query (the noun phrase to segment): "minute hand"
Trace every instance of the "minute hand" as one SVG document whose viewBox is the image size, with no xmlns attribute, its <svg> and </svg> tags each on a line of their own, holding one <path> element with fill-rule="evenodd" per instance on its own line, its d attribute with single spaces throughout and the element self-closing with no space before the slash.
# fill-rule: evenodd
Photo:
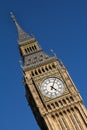
<svg viewBox="0 0 87 130">
<path fill-rule="evenodd" d="M 56 77 L 53 82 L 53 87 L 56 80 Z"/>
</svg>

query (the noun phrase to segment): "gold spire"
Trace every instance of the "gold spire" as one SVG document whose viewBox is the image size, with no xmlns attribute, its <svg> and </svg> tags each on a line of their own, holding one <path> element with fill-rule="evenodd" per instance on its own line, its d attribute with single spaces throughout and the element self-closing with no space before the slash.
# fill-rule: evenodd
<svg viewBox="0 0 87 130">
<path fill-rule="evenodd" d="M 35 38 L 31 36 L 30 36 L 21 28 L 16 19 L 13 13 L 14 12 L 10 12 L 10 15 L 17 28 L 18 34 L 18 40 L 20 45 L 22 42 L 27 40 L 30 41 Z"/>
</svg>

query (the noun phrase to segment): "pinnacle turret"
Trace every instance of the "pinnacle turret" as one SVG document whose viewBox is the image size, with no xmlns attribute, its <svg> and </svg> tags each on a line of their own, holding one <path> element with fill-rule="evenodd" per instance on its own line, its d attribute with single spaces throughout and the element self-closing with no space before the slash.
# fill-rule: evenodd
<svg viewBox="0 0 87 130">
<path fill-rule="evenodd" d="M 24 42 L 29 42 L 36 39 L 34 37 L 29 35 L 21 28 L 16 19 L 13 13 L 11 12 L 10 11 L 10 15 L 12 19 L 16 26 L 18 33 L 18 41 L 20 45 L 26 43 Z"/>
</svg>

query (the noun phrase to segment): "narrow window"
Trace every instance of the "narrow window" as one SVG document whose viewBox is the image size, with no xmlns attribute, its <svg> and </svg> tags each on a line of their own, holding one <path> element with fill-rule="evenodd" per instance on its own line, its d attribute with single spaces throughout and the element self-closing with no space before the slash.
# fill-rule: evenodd
<svg viewBox="0 0 87 130">
<path fill-rule="evenodd" d="M 53 69 L 52 68 L 49 64 L 49 69 Z"/>
<path fill-rule="evenodd" d="M 60 115 L 63 116 L 62 112 L 59 112 Z"/>
<path fill-rule="evenodd" d="M 63 98 L 62 102 L 63 100 L 63 104 L 66 104 L 66 102 Z"/>
<path fill-rule="evenodd" d="M 67 109 L 67 112 L 70 113 L 70 111 L 71 110 Z"/>
<path fill-rule="evenodd" d="M 57 113 L 56 112 L 56 117 L 59 117 Z"/>
<path fill-rule="evenodd" d="M 34 49 L 37 50 L 36 44 L 35 46 L 34 44 Z"/>
<path fill-rule="evenodd" d="M 50 111 L 51 109 L 50 105 L 47 105 L 47 107 Z"/>
<path fill-rule="evenodd" d="M 63 113 L 66 114 L 66 111 L 64 109 Z"/>
<path fill-rule="evenodd" d="M 48 69 L 46 65 L 45 69 L 48 71 Z"/>
<path fill-rule="evenodd" d="M 32 76 L 34 76 L 33 70 L 31 73 L 32 73 Z"/>
<path fill-rule="evenodd" d="M 74 101 L 73 97 L 71 95 L 70 100 L 73 101 Z"/>
<path fill-rule="evenodd" d="M 55 108 L 55 106 L 52 102 L 51 106 L 54 108 Z"/>
<path fill-rule="evenodd" d="M 35 74 L 38 75 L 37 71 L 35 69 Z"/>
<path fill-rule="evenodd" d="M 27 53 L 27 49 L 25 49 L 26 54 Z"/>
<path fill-rule="evenodd" d="M 74 113 L 74 109 L 72 108 L 71 109 Z"/>
<path fill-rule="evenodd" d="M 59 106 L 59 105 L 56 101 L 55 104 L 58 108 Z"/>
<path fill-rule="evenodd" d="M 68 102 L 69 104 L 70 102 L 69 98 L 66 98 L 66 99 Z"/>
<path fill-rule="evenodd" d="M 32 51 L 32 49 L 33 48 L 29 47 L 30 51 Z"/>
<path fill-rule="evenodd" d="M 34 46 L 32 46 L 32 49 L 35 50 Z"/>
<path fill-rule="evenodd" d="M 63 105 L 61 101 L 59 101 L 60 105 Z"/>
<path fill-rule="evenodd" d="M 52 66 L 53 68 L 57 68 L 56 67 L 53 63 Z"/>
<path fill-rule="evenodd" d="M 27 48 L 28 52 L 30 52 L 29 48 Z"/>
<path fill-rule="evenodd" d="M 38 71 L 41 75 L 41 70 L 39 69 L 38 70 Z"/>
<path fill-rule="evenodd" d="M 42 71 L 45 72 L 44 68 L 42 68 Z"/>
<path fill-rule="evenodd" d="M 56 116 L 52 115 L 52 118 L 55 119 L 55 117 Z"/>
</svg>

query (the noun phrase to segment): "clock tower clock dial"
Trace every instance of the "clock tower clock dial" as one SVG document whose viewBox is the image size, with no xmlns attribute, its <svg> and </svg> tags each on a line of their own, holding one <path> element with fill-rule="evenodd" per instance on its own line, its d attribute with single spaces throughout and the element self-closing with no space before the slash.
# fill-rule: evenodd
<svg viewBox="0 0 87 130">
<path fill-rule="evenodd" d="M 64 85 L 62 81 L 57 78 L 48 78 L 44 80 L 41 85 L 41 90 L 42 94 L 50 98 L 52 98 L 59 97 L 61 94 L 62 96 L 62 94 L 64 90 Z"/>
<path fill-rule="evenodd" d="M 24 76 L 24 82 L 26 93 L 26 97 L 29 104 L 30 105 L 36 119 L 41 129 L 42 130 L 87 130 L 87 111 L 82 101 L 82 99 L 75 86 L 71 79 L 70 75 L 69 75 L 67 70 L 63 64 L 54 56 L 53 57 L 49 56 L 42 50 L 34 36 L 28 35 L 19 25 L 14 15 L 11 12 L 11 17 L 13 20 L 17 28 L 18 32 L 18 42 L 20 51 L 23 58 L 24 66 L 22 67 Z"/>
</svg>

